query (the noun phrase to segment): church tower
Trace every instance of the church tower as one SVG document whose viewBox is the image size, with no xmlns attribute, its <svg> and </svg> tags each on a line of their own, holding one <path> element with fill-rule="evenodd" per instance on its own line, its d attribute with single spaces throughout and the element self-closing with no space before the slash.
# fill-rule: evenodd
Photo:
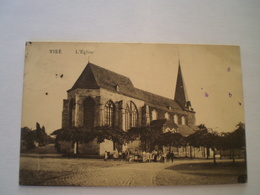
<svg viewBox="0 0 260 195">
<path fill-rule="evenodd" d="M 175 92 L 175 97 L 174 99 L 183 109 L 188 110 L 192 110 L 191 106 L 191 102 L 189 101 L 188 96 L 185 85 L 184 80 L 182 74 L 180 63 L 180 61 L 179 60 L 178 72 L 176 85 Z"/>
</svg>

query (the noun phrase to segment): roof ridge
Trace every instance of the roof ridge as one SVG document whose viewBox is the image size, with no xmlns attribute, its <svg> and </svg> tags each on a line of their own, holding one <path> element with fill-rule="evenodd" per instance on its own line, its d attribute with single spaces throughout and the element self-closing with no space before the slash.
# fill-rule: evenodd
<svg viewBox="0 0 260 195">
<path fill-rule="evenodd" d="M 159 97 L 173 101 L 175 101 L 175 100 L 167 97 L 156 94 L 148 91 L 142 90 L 144 89 L 134 88 L 141 91 L 147 93 L 157 96 L 159 96 Z"/>
<path fill-rule="evenodd" d="M 96 68 L 102 69 L 111 73 L 116 74 L 125 78 L 127 78 L 131 81 L 132 80 L 128 77 L 116 72 L 110 70 L 102 67 L 98 65 L 88 62 L 89 63 L 85 66 L 88 66 L 89 65 L 91 69 L 91 66 L 98 67 Z"/>
<path fill-rule="evenodd" d="M 94 80 L 98 86 L 99 86 L 99 85 L 96 78 L 95 79 L 95 75 L 92 69 L 90 68 L 92 67 L 89 67 L 92 73 Z M 88 61 L 88 64 L 87 64 L 85 69 L 86 69 L 88 65 L 89 63 Z M 93 65 L 94 65 L 94 64 L 93 63 Z"/>
<path fill-rule="evenodd" d="M 69 92 L 75 89 L 80 88 L 82 80 L 84 80 L 84 77 L 85 75 L 88 71 L 89 68 L 91 72 L 90 72 L 92 76 L 93 82 L 94 80 L 94 85 L 98 86 L 98 84 L 93 72 L 93 70 L 88 66 L 87 65 L 89 64 L 87 64 L 76 81 L 72 87 L 70 87 L 72 88 L 66 91 Z"/>
</svg>

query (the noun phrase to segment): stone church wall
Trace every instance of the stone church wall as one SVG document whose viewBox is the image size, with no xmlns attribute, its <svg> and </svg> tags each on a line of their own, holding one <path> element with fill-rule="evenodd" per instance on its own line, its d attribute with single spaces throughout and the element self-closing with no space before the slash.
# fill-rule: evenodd
<svg viewBox="0 0 260 195">
<path fill-rule="evenodd" d="M 115 107 L 114 125 L 120 127 L 125 131 L 125 111 L 126 105 L 132 102 L 135 104 L 138 113 L 137 126 L 147 125 L 151 122 L 153 118 L 152 113 L 155 109 L 157 113 L 157 119 L 164 119 L 166 111 L 169 115 L 169 120 L 174 121 L 174 115 L 178 114 L 178 120 L 177 125 L 182 123 L 181 117 L 184 116 L 187 124 L 195 125 L 195 113 L 187 111 L 180 110 L 173 112 L 172 110 L 162 109 L 155 106 L 150 106 L 146 105 L 144 101 L 134 98 L 115 92 L 105 89 L 76 89 L 68 93 L 68 99 L 63 101 L 62 123 L 62 127 L 69 127 L 70 123 L 69 121 L 72 120 L 72 126 L 84 126 L 84 101 L 90 96 L 93 100 L 95 105 L 94 108 L 94 126 L 100 126 L 105 125 L 105 106 L 107 102 L 112 101 Z M 107 151 L 113 153 L 114 146 L 112 141 L 106 140 L 103 143 L 99 144 L 95 141 L 85 144 L 79 144 L 78 149 L 79 153 L 93 154 L 97 154 L 102 155 Z M 192 155 L 192 157 L 201 157 L 205 156 L 204 152 L 195 148 L 190 149 L 188 147 L 184 148 L 175 149 L 175 153 L 180 157 L 184 157 Z M 141 149 L 141 145 L 140 141 L 135 141 L 127 144 L 126 148 L 133 151 Z M 73 148 L 72 143 L 68 142 L 66 143 L 62 143 L 62 150 L 68 152 L 73 152 Z M 74 101 L 72 113 L 72 119 L 70 119 L 70 101 Z"/>
<path fill-rule="evenodd" d="M 100 144 L 99 154 L 102 156 L 105 154 L 105 151 L 110 152 L 108 153 L 112 154 L 114 150 L 113 149 L 113 142 L 109 140 L 106 140 Z"/>
<path fill-rule="evenodd" d="M 104 89 L 100 89 L 101 101 L 100 100 L 101 108 L 101 115 L 100 117 L 101 121 L 99 121 L 103 124 L 105 123 L 104 119 L 105 115 L 104 108 L 105 110 L 105 105 L 110 99 L 116 106 L 116 119 L 119 119 L 118 121 L 116 120 L 116 124 L 124 130 L 126 130 L 125 127 L 125 112 L 126 104 L 131 102 L 132 101 L 136 106 L 138 114 L 138 126 L 141 126 L 142 122 L 142 108 L 144 105 L 144 101 L 134 98 L 129 97 L 122 94 L 117 93 Z"/>
<path fill-rule="evenodd" d="M 188 125 L 196 125 L 196 121 L 195 114 L 194 112 L 188 112 L 187 110 L 186 114 L 187 112 L 187 119 Z"/>
<path fill-rule="evenodd" d="M 78 149 L 79 154 L 87 154 L 98 155 L 99 153 L 100 145 L 96 142 L 98 141 L 94 140 L 91 142 L 87 143 L 83 143 L 79 144 Z"/>
</svg>

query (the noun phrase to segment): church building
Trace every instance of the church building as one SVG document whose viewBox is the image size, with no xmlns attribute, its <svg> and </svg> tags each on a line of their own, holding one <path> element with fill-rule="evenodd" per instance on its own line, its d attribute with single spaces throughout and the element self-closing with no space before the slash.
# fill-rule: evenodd
<svg viewBox="0 0 260 195">
<path fill-rule="evenodd" d="M 166 119 L 163 131 L 167 132 L 169 131 L 173 133 L 177 132 L 185 136 L 192 134 L 197 129 L 196 124 L 195 112 L 188 97 L 181 69 L 180 62 L 178 69 L 175 95 L 174 100 L 136 88 L 128 77 L 121 75 L 91 63 L 89 62 L 75 83 L 67 92 L 67 99 L 63 99 L 62 128 L 66 128 L 74 126 L 77 127 L 83 126 L 91 128 L 92 127 L 108 125 L 109 126 L 116 126 L 126 131 L 132 127 L 136 127 L 154 124 L 161 119 Z M 113 152 L 116 148 L 112 141 L 107 140 L 99 145 L 95 140 L 92 143 L 82 144 L 78 148 L 80 153 L 91 154 L 96 154 L 103 155 L 105 151 Z M 174 151 L 177 156 L 189 156 L 192 152 L 199 149 L 185 147 Z M 138 148 L 139 141 L 134 143 L 123 146 L 123 150 Z M 65 151 L 73 150 L 72 144 L 63 144 L 61 149 Z M 200 152 L 196 152 L 196 157 L 205 156 L 205 149 Z"/>
</svg>

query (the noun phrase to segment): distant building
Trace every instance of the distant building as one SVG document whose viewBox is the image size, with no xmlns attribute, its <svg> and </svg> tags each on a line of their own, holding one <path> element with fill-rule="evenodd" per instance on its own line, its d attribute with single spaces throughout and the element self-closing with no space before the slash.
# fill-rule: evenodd
<svg viewBox="0 0 260 195">
<path fill-rule="evenodd" d="M 144 125 L 156 124 L 160 124 L 160 119 L 167 119 L 161 126 L 164 132 L 170 131 L 179 133 L 186 137 L 197 129 L 196 122 L 195 113 L 188 98 L 180 65 L 179 66 L 176 85 L 175 98 L 171 99 L 142 90 L 135 88 L 133 84 L 129 78 L 98 66 L 89 62 L 75 83 L 67 92 L 67 99 L 63 100 L 62 124 L 62 128 L 77 126 L 93 127 L 106 125 L 111 126 L 117 126 L 126 131 L 132 127 L 136 127 Z M 106 151 L 112 152 L 119 147 L 124 150 L 127 149 L 138 149 L 140 142 L 136 141 L 126 146 L 118 146 L 111 141 L 107 140 L 99 145 L 96 141 L 86 144 L 79 145 L 79 153 L 96 154 L 102 155 Z M 205 150 L 184 147 L 186 148 L 175 149 L 175 153 L 180 156 L 189 156 L 194 150 L 195 157 L 205 156 Z M 73 151 L 72 145 L 63 143 L 61 149 L 64 151 Z"/>
</svg>

